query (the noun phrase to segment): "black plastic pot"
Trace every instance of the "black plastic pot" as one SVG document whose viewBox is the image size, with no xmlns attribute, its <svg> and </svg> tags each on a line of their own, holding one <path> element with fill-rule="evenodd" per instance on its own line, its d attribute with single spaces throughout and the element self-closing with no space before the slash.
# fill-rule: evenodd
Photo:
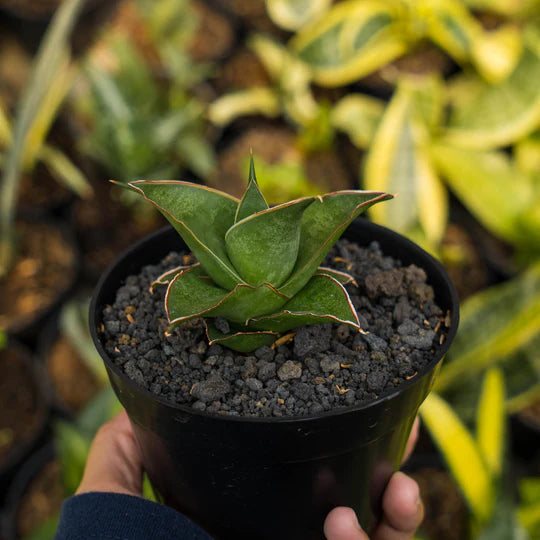
<svg viewBox="0 0 540 540">
<path fill-rule="evenodd" d="M 387 229 L 362 220 L 356 220 L 343 235 L 363 246 L 377 238 L 384 252 L 402 260 L 404 264 L 413 263 L 425 269 L 440 307 L 451 312 L 451 326 L 447 339 L 425 371 L 404 384 L 399 390 L 368 404 L 299 418 L 254 418 L 213 415 L 171 403 L 138 386 L 126 376 L 105 352 L 98 333 L 103 307 L 113 303 L 117 291 L 127 276 L 138 272 L 145 265 L 157 262 L 172 250 L 187 249 L 178 235 L 171 227 L 150 235 L 119 258 L 102 277 L 95 291 L 90 310 L 90 328 L 97 348 L 104 360 L 113 388 L 128 413 L 141 449 L 146 470 L 161 500 L 190 517 L 218 539 L 323 539 L 322 527 L 325 516 L 334 506 L 343 505 L 354 508 L 364 528 L 370 531 L 380 514 L 381 497 L 392 473 L 398 469 L 409 433 L 418 408 L 432 387 L 441 359 L 455 336 L 458 324 L 458 299 L 453 286 L 440 264 L 428 254 L 407 239 Z"/>
</svg>

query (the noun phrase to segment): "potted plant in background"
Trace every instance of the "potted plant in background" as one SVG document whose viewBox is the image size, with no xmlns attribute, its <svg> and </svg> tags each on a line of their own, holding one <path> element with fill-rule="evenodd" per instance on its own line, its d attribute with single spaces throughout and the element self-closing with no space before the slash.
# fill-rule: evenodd
<svg viewBox="0 0 540 540">
<path fill-rule="evenodd" d="M 351 222 L 368 207 L 392 197 L 386 193 L 349 190 L 300 199 L 269 208 L 257 185 L 252 166 L 247 189 L 241 201 L 216 190 L 182 181 L 138 181 L 127 184 L 157 207 L 184 239 L 184 246 L 172 229 L 164 230 L 138 244 L 117 261 L 100 280 L 91 305 L 90 324 L 94 341 L 105 362 L 113 387 L 129 415 L 142 451 L 146 470 L 162 500 L 186 513 L 219 538 L 276 538 L 321 537 L 324 515 L 336 504 L 353 506 L 365 528 L 371 528 L 377 516 L 384 487 L 399 464 L 417 409 L 429 391 L 440 362 L 457 329 L 458 305 L 454 289 L 439 264 L 413 243 L 386 229 L 366 222 Z M 346 230 L 345 237 L 331 253 L 332 246 Z M 327 254 L 332 268 L 321 265 Z"/>
</svg>

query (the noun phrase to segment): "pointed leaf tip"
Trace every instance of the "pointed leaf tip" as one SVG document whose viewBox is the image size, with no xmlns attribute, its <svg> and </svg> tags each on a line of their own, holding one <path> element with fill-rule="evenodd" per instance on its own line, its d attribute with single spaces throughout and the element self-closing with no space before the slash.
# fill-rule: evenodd
<svg viewBox="0 0 540 540">
<path fill-rule="evenodd" d="M 257 212 L 268 209 L 268 205 L 257 183 L 254 162 L 252 154 L 250 150 L 250 161 L 248 183 L 244 194 L 237 209 L 235 217 L 235 223 Z"/>
</svg>

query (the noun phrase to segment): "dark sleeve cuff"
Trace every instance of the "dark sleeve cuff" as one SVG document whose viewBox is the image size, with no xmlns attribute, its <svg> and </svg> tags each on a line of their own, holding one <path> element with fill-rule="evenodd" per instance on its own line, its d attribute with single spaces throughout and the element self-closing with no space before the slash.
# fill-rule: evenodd
<svg viewBox="0 0 540 540">
<path fill-rule="evenodd" d="M 184 540 L 212 540 L 210 536 L 187 518 L 169 507 L 138 497 L 122 494 L 94 492 L 68 498 L 63 504 L 55 540 L 101 539 L 136 540 L 169 540 L 173 538 Z"/>
</svg>

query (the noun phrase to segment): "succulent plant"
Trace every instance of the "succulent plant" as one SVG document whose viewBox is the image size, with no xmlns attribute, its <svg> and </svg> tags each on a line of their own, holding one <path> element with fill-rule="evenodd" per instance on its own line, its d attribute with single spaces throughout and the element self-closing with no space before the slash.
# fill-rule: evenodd
<svg viewBox="0 0 540 540">
<path fill-rule="evenodd" d="M 172 180 L 138 180 L 126 184 L 158 208 L 182 237 L 198 261 L 194 265 L 175 268 L 158 277 L 151 287 L 166 286 L 165 305 L 170 330 L 183 322 L 200 317 L 205 318 L 209 343 L 220 343 L 237 351 L 248 352 L 273 343 L 279 334 L 300 326 L 338 321 L 360 330 L 359 320 L 344 285 L 354 280 L 349 274 L 318 266 L 352 220 L 369 207 L 392 196 L 382 192 L 350 190 L 333 192 L 320 196 L 306 197 L 269 207 L 257 183 L 252 159 L 248 183 L 241 201 L 221 191 L 188 182 Z"/>
</svg>

